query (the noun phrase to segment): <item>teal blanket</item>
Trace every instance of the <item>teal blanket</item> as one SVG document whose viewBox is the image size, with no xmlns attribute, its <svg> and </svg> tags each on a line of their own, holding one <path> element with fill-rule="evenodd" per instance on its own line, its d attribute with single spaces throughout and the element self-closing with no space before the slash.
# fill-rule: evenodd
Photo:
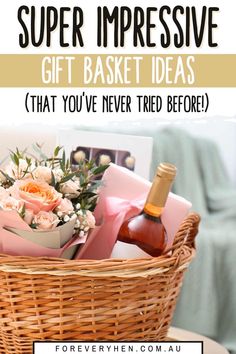
<svg viewBox="0 0 236 354">
<path fill-rule="evenodd" d="M 191 265 L 189 271 L 186 276 L 174 319 L 173 325 L 197 332 L 215 339 L 236 354 L 236 223 L 236 189 L 232 186 L 216 145 L 208 140 L 200 138 L 193 138 L 181 130 L 168 129 L 162 131 L 156 139 L 157 162 L 167 160 L 176 164 L 179 170 L 179 175 L 174 187 L 175 192 L 189 199 L 193 204 L 193 209 L 201 214 L 202 218 L 199 235 L 197 241 L 197 256 Z"/>
<path fill-rule="evenodd" d="M 174 192 L 190 200 L 193 204 L 193 210 L 199 212 L 202 218 L 199 234 L 197 240 L 197 256 L 186 275 L 180 298 L 176 310 L 173 325 L 200 333 L 216 340 L 236 354 L 236 189 L 231 185 L 216 145 L 208 140 L 200 138 L 194 138 L 182 130 L 171 128 L 160 129 L 160 125 L 155 126 L 149 122 L 145 124 L 111 124 L 107 126 L 90 128 L 90 130 L 108 132 L 146 136 L 150 136 L 154 138 L 152 165 L 150 178 L 152 179 L 159 161 L 166 161 L 174 163 L 178 168 L 178 175 L 174 187 Z M 89 130 L 84 126 L 83 129 Z"/>
</svg>

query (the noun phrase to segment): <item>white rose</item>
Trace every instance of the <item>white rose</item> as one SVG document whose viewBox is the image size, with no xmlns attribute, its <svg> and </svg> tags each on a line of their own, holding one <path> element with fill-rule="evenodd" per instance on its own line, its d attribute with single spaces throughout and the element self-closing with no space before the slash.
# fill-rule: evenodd
<svg viewBox="0 0 236 354">
<path fill-rule="evenodd" d="M 50 230 L 55 229 L 57 225 L 59 222 L 57 215 L 50 211 L 49 212 L 41 211 L 36 215 L 34 217 L 33 222 L 37 225 L 37 229 L 42 230 Z"/>
<path fill-rule="evenodd" d="M 10 196 L 9 195 L 6 199 L 2 199 L 0 203 L 0 207 L 4 210 L 15 210 L 19 211 L 23 206 L 23 202 L 14 198 Z"/>
<path fill-rule="evenodd" d="M 56 182 L 58 182 L 63 178 L 64 174 L 64 172 L 59 168 L 55 168 L 53 171 L 53 172 Z"/>
<path fill-rule="evenodd" d="M 65 198 L 64 197 L 61 201 L 61 202 L 55 210 L 58 214 L 58 211 L 62 217 L 63 216 L 73 213 L 71 212 L 74 212 L 74 208 L 72 203 L 69 199 Z"/>
<path fill-rule="evenodd" d="M 95 228 L 96 222 L 95 218 L 92 212 L 88 210 L 84 213 L 79 214 L 78 218 L 80 226 L 82 223 L 85 228 L 88 227 L 90 229 Z M 81 229 L 82 229 L 81 225 L 80 228 Z"/>
<path fill-rule="evenodd" d="M 35 179 L 44 181 L 50 184 L 52 179 L 51 169 L 49 167 L 43 166 L 38 166 L 33 172 L 33 176 Z"/>
<path fill-rule="evenodd" d="M 9 193 L 8 190 L 4 189 L 6 188 L 0 187 L 0 200 L 3 200 L 8 198 L 9 197 Z"/>
<path fill-rule="evenodd" d="M 70 180 L 62 184 L 61 185 L 61 191 L 64 195 L 68 195 L 68 196 L 70 199 L 75 198 L 78 196 L 79 196 L 80 192 L 79 187 L 80 189 L 79 182 L 77 181 Z"/>
</svg>

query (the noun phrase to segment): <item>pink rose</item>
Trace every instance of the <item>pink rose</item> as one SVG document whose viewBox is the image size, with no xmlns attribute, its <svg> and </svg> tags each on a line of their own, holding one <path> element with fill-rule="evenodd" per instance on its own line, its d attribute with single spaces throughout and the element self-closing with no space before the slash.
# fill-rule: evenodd
<svg viewBox="0 0 236 354">
<path fill-rule="evenodd" d="M 38 214 L 41 211 L 46 211 L 48 212 L 53 210 L 60 204 L 61 200 L 61 194 L 56 191 L 53 187 L 42 181 L 38 181 L 31 179 L 24 180 L 17 180 L 12 187 L 8 188 L 12 197 L 23 202 L 26 209 L 32 210 L 34 214 Z"/>
<path fill-rule="evenodd" d="M 57 206 L 56 211 L 57 213 L 60 212 L 62 217 L 63 216 L 73 213 L 71 212 L 74 212 L 74 208 L 72 203 L 69 199 L 65 198 L 63 198 L 62 200 L 61 198 L 61 203 Z"/>
<path fill-rule="evenodd" d="M 35 214 L 33 221 L 36 225 L 38 230 L 51 230 L 56 228 L 56 227 L 59 222 L 59 220 L 56 215 L 51 211 L 47 212 L 43 211 L 40 211 L 36 216 Z"/>
</svg>

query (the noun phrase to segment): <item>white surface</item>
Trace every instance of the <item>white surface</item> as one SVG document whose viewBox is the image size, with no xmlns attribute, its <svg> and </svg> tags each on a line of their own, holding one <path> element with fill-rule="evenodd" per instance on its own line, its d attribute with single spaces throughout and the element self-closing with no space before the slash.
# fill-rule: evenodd
<svg viewBox="0 0 236 354">
<path fill-rule="evenodd" d="M 15 151 L 16 147 L 23 151 L 26 150 L 36 156 L 34 149 L 33 151 L 32 144 L 39 143 L 42 147 L 43 152 L 47 155 L 51 155 L 55 148 L 57 140 L 56 132 L 55 128 L 51 127 L 52 128 L 41 125 L 30 126 L 28 125 L 24 125 L 20 126 L 5 126 L 1 127 L 0 132 L 0 159 L 1 163 L 9 154 L 9 150 Z"/>
<path fill-rule="evenodd" d="M 0 99 L 1 113 L 0 126 L 7 126 L 17 125 L 25 123 L 31 124 L 36 123 L 48 124 L 54 126 L 60 125 L 69 126 L 73 126 L 76 124 L 87 124 L 92 125 L 103 124 L 116 121 L 124 125 L 127 120 L 135 121 L 139 119 L 152 119 L 153 123 L 162 121 L 163 119 L 172 124 L 178 119 L 187 123 L 198 119 L 202 120 L 216 116 L 227 117 L 236 119 L 236 110 L 235 106 L 236 88 L 145 88 L 126 88 L 75 88 L 42 88 L 38 89 L 34 88 L 0 88 Z M 194 113 L 186 113 L 182 110 L 178 113 L 166 113 L 166 104 L 163 103 L 163 108 L 161 113 L 139 113 L 136 101 L 136 95 L 160 95 L 165 103 L 167 95 L 204 95 L 206 91 L 209 96 L 209 108 L 207 112 Z M 68 95 L 81 96 L 84 91 L 86 95 L 98 95 L 97 113 L 78 112 L 70 113 L 63 113 L 63 104 L 62 95 Z M 55 113 L 27 113 L 24 106 L 25 98 L 28 91 L 32 95 L 57 95 L 57 101 Z M 115 95 L 130 95 L 133 103 L 131 113 L 102 113 L 102 95 Z"/>
<path fill-rule="evenodd" d="M 163 88 L 151 89 L 119 89 L 110 88 L 98 89 L 51 89 L 46 87 L 39 89 L 9 88 L 0 88 L 0 101 L 2 118 L 0 121 L 0 125 L 28 122 L 46 122 L 53 125 L 62 124 L 73 124 L 88 121 L 92 122 L 117 120 L 123 121 L 145 117 L 155 119 L 188 119 L 210 117 L 217 115 L 228 116 L 232 117 L 236 115 L 235 105 L 236 89 L 213 88 L 201 89 L 188 88 L 184 89 Z M 72 54 L 76 53 L 89 54 L 93 53 L 118 54 L 146 54 L 150 53 L 167 54 L 223 54 L 236 53 L 236 42 L 233 35 L 236 31 L 235 15 L 236 11 L 236 2 L 231 0 L 202 0 L 189 2 L 189 0 L 173 1 L 169 5 L 172 9 L 175 5 L 196 6 L 199 20 L 202 6 L 218 6 L 221 10 L 215 14 L 214 21 L 218 24 L 218 28 L 214 30 L 214 39 L 219 45 L 215 48 L 209 48 L 207 44 L 207 31 L 205 27 L 203 44 L 198 48 L 194 45 L 178 49 L 172 45 L 165 49 L 160 46 L 153 48 L 132 47 L 132 30 L 128 30 L 125 48 L 115 48 L 110 45 L 106 48 L 98 48 L 96 42 L 96 10 L 97 6 L 109 5 L 110 9 L 117 5 L 117 0 L 88 1 L 84 0 L 79 1 L 73 0 L 66 0 L 66 6 L 79 6 L 83 8 L 84 14 L 84 25 L 82 29 L 84 44 L 84 48 L 61 48 L 58 44 L 59 29 L 55 30 L 52 36 L 52 45 L 48 49 L 45 44 L 37 48 L 30 46 L 26 49 L 21 49 L 18 42 L 19 34 L 22 30 L 17 18 L 17 10 L 23 3 L 19 0 L 5 2 L 0 13 L 0 29 L 2 34 L 0 38 L 0 53 L 41 54 L 55 53 L 60 54 Z M 24 102 L 27 91 L 34 95 L 52 94 L 57 95 L 67 94 L 80 95 L 83 91 L 87 94 L 105 94 L 109 92 L 116 94 L 121 92 L 135 96 L 141 92 L 149 95 L 154 94 L 166 96 L 168 94 L 179 94 L 202 95 L 207 91 L 209 95 L 210 105 L 207 113 L 166 113 L 164 109 L 161 114 L 138 113 L 134 108 L 133 113 L 123 114 L 112 113 L 108 114 L 99 112 L 93 115 L 86 113 L 64 114 L 60 104 L 56 113 L 25 113 Z M 23 4 L 29 6 L 36 5 L 38 10 L 41 6 L 48 6 L 48 0 L 42 0 L 38 3 L 32 4 L 32 0 L 25 0 Z M 124 5 L 132 7 L 139 6 L 144 7 L 143 0 L 137 0 L 134 5 L 133 0 L 126 0 Z M 167 4 L 163 0 L 158 3 L 154 0 L 149 0 L 144 6 L 160 7 Z M 160 24 L 153 31 L 154 38 L 160 36 Z M 65 0 L 58 0 L 54 6 L 65 6 Z M 171 20 L 167 22 L 175 33 L 176 29 Z M 71 21 L 71 13 L 67 13 L 66 20 Z M 67 39 L 71 34 L 70 30 L 67 30 Z M 156 23 L 156 14 L 153 19 Z"/>
<path fill-rule="evenodd" d="M 182 354 L 201 354 L 201 343 L 177 343 L 161 342 L 157 343 L 152 341 L 153 342 L 131 342 L 133 341 L 125 342 L 120 342 L 116 341 L 108 342 L 95 341 L 91 342 L 61 341 L 52 343 L 48 342 L 38 342 L 34 343 L 34 354 L 40 354 L 44 352 L 48 354 L 54 354 L 58 353 L 61 354 L 67 352 L 67 353 L 76 351 L 82 354 L 90 353 L 93 352 L 97 353 L 102 352 L 105 354 L 114 353 L 120 354 L 124 352 L 126 353 L 131 352 L 136 353 L 148 353 L 152 352 L 154 353 L 158 352 L 161 354 L 172 352 L 177 353 L 181 351 Z"/>
<path fill-rule="evenodd" d="M 218 42 L 219 46 L 215 48 L 209 48 L 207 44 L 207 28 L 205 28 L 203 42 L 200 48 L 196 48 L 195 44 L 193 46 L 180 48 L 182 52 L 194 54 L 202 52 L 214 54 L 219 53 L 236 53 L 236 42 L 233 37 L 236 30 L 235 14 L 236 12 L 236 2 L 231 0 L 224 0 L 224 3 L 220 0 L 201 0 L 197 1 L 181 0 L 172 2 L 168 5 L 172 8 L 176 5 L 189 6 L 196 6 L 199 20 L 200 18 L 202 6 L 219 6 L 220 12 L 216 13 L 214 17 L 214 22 L 218 24 L 218 28 L 213 31 L 214 37 L 214 41 Z M 110 11 L 116 5 L 130 6 L 132 8 L 135 6 L 145 7 L 152 6 L 159 8 L 167 3 L 164 0 L 160 1 L 150 0 L 144 3 L 144 0 L 136 0 L 134 5 L 134 0 L 127 0 L 119 5 L 116 0 L 95 0 L 92 2 L 85 0 L 75 1 L 77 0 L 67 0 L 66 5 L 71 7 L 76 6 L 83 8 L 84 16 L 84 24 L 82 28 L 82 33 L 84 41 L 84 47 L 79 49 L 80 53 L 110 53 L 113 51 L 117 53 L 121 52 L 126 53 L 136 53 L 140 54 L 140 47 L 135 48 L 131 46 L 132 40 L 132 29 L 130 29 L 126 35 L 126 47 L 119 49 L 115 48 L 111 45 L 106 48 L 98 48 L 96 44 L 97 22 L 97 15 L 96 17 L 97 6 L 109 6 Z M 8 34 L 0 36 L 0 47 L 2 53 L 19 53 L 23 54 L 32 53 L 64 53 L 66 54 L 78 52 L 78 48 L 69 47 L 67 48 L 61 48 L 58 44 L 59 27 L 54 32 L 52 38 L 52 44 L 51 48 L 47 48 L 45 44 L 38 48 L 30 47 L 26 49 L 19 48 L 18 40 L 18 35 L 23 31 L 17 19 L 17 11 L 20 6 L 24 4 L 29 6 L 36 5 L 38 10 L 41 6 L 49 6 L 48 0 L 42 0 L 39 2 L 32 2 L 32 0 L 25 0 L 22 4 L 22 0 L 6 1 L 0 14 L 0 28 L 2 34 Z M 142 52 L 149 53 L 157 52 L 160 53 L 175 53 L 179 54 L 180 50 L 172 45 L 167 49 L 163 49 L 158 43 L 158 48 L 142 48 Z M 156 23 L 157 27 L 152 31 L 153 39 L 159 38 L 161 30 L 163 33 L 163 28 L 159 23 L 158 12 L 153 14 L 152 21 Z M 168 15 L 167 21 L 172 33 L 176 32 L 176 27 Z M 65 5 L 65 0 L 57 0 L 56 4 L 50 4 L 59 7 Z M 66 32 L 66 39 L 70 39 L 71 31 L 69 28 Z M 72 20 L 70 11 L 66 16 L 68 23 Z M 39 25 L 39 18 L 37 22 Z M 184 20 L 182 22 L 184 27 Z"/>
<path fill-rule="evenodd" d="M 222 346 L 216 342 L 204 336 L 195 333 L 180 329 L 180 328 L 171 327 L 168 332 L 168 336 L 170 340 L 179 341 L 203 341 L 203 347 L 204 349 L 203 354 L 229 354 L 227 350 Z"/>
</svg>

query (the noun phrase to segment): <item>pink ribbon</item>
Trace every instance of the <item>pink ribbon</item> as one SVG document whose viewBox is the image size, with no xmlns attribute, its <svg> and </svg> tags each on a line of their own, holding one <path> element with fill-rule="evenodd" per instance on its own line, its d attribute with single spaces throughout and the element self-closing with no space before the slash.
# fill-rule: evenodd
<svg viewBox="0 0 236 354">
<path fill-rule="evenodd" d="M 105 206 L 104 204 L 105 209 L 105 213 L 104 214 L 108 217 L 114 216 L 121 213 L 124 214 L 132 214 L 134 215 L 140 213 L 143 208 L 144 204 L 144 199 L 142 198 L 137 199 L 133 200 L 128 200 L 117 197 L 107 197 L 105 201 Z"/>
<path fill-rule="evenodd" d="M 102 208 L 103 216 L 103 223 L 94 230 L 90 234 L 86 242 L 78 252 L 75 258 L 86 259 L 102 259 L 109 258 L 117 238 L 118 233 L 123 221 L 140 213 L 143 208 L 145 198 L 136 199 L 131 201 L 117 197 L 107 197 L 103 199 L 103 210 Z"/>
</svg>

